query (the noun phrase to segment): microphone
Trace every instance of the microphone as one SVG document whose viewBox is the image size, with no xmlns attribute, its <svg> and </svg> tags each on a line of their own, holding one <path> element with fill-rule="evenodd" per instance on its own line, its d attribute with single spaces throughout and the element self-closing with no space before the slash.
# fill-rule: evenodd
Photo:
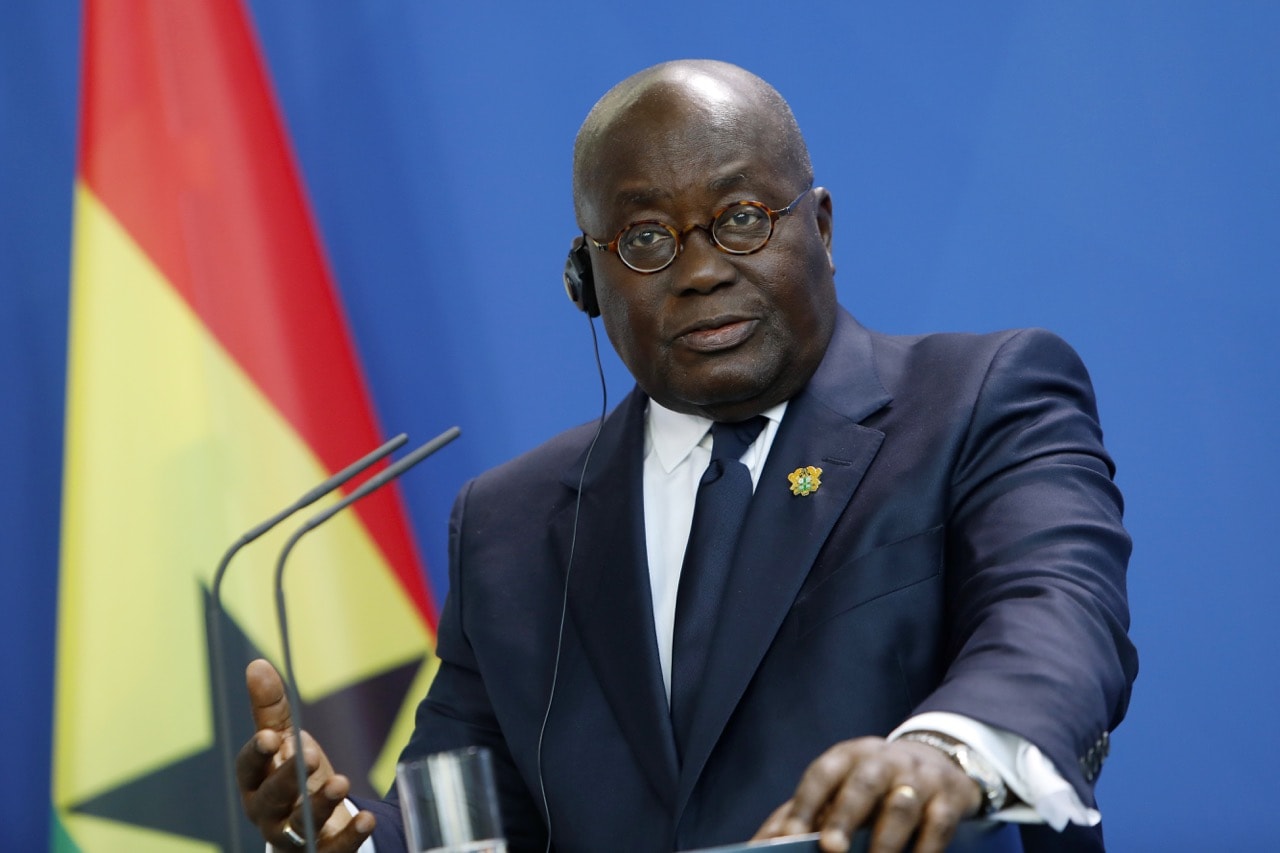
<svg viewBox="0 0 1280 853">
<path fill-rule="evenodd" d="M 238 798 L 233 769 L 233 757 L 230 730 L 230 713 L 224 666 L 224 656 L 221 633 L 221 592 L 222 584 L 232 558 L 244 547 L 268 532 L 286 518 L 346 483 L 405 444 L 408 439 L 406 434 L 401 433 L 325 480 L 301 496 L 291 504 L 243 534 L 225 552 L 216 569 L 211 590 L 212 604 L 209 616 L 209 627 L 212 666 L 214 673 L 215 723 L 218 729 L 217 738 L 221 746 L 231 843 L 234 853 L 241 853 L 240 836 L 237 826 L 238 811 L 236 805 Z"/>
<path fill-rule="evenodd" d="M 357 501 L 398 477 L 458 437 L 461 431 L 455 425 L 429 441 L 370 479 L 340 500 L 308 519 L 289 537 L 278 558 L 275 576 L 275 600 L 285 671 L 285 687 L 290 704 L 293 729 L 294 759 L 303 820 L 307 853 L 316 853 L 316 834 L 310 797 L 307 793 L 307 769 L 303 757 L 301 703 L 294 672 L 283 588 L 284 571 L 289 554 L 302 537 Z"/>
</svg>

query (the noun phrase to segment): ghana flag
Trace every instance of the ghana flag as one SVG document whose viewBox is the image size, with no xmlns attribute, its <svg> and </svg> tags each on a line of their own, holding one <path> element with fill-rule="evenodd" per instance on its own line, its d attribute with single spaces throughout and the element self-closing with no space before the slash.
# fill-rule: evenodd
<svg viewBox="0 0 1280 853">
<path fill-rule="evenodd" d="M 229 830 L 214 708 L 206 615 L 212 574 L 219 555 L 239 534 L 382 441 L 246 10 L 239 1 L 87 0 L 85 13 L 82 109 L 75 200 L 53 771 L 55 851 L 199 851 L 261 848 L 249 829 Z M 408 737 L 414 704 L 431 678 L 434 611 L 398 493 L 386 488 L 302 542 L 292 558 L 286 589 L 305 719 L 359 792 L 373 793 L 390 782 L 398 745 Z M 225 582 L 232 740 L 237 747 L 252 733 L 242 676 L 245 659 L 259 653 L 279 662 L 271 585 L 274 561 L 290 524 L 241 552 Z"/>
</svg>

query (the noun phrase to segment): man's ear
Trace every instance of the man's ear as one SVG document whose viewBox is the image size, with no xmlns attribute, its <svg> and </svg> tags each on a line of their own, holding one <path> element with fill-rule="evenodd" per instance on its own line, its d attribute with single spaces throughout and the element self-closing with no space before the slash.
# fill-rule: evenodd
<svg viewBox="0 0 1280 853">
<path fill-rule="evenodd" d="M 816 200 L 816 209 L 817 225 L 827 253 L 829 265 L 833 276 L 836 270 L 832 253 L 833 211 L 831 194 L 823 187 L 818 187 L 813 190 Z"/>
</svg>

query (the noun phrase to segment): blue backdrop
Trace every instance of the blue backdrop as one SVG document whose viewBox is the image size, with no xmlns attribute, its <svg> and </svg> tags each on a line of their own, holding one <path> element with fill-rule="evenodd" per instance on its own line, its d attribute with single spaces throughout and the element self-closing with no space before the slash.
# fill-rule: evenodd
<svg viewBox="0 0 1280 853">
<path fill-rule="evenodd" d="M 1091 367 L 1136 546 L 1130 574 L 1135 637 L 1143 657 L 1135 698 L 1099 787 L 1114 850 L 1251 849 L 1280 835 L 1277 629 L 1277 423 L 1280 363 L 1280 6 L 1269 3 L 834 3 L 636 4 L 252 0 L 257 25 L 385 430 L 425 437 L 458 422 L 465 438 L 404 482 L 411 515 L 437 589 L 443 592 L 445 517 L 462 480 L 599 411 L 588 328 L 560 291 L 559 274 L 573 228 L 569 149 L 579 121 L 602 91 L 625 75 L 662 59 L 702 55 L 740 63 L 771 80 L 790 101 L 811 145 L 818 181 L 834 192 L 840 297 L 867 325 L 893 332 L 1045 325 L 1071 340 Z M 6 728 L 0 777 L 0 837 L 18 850 L 46 845 L 62 415 L 80 12 L 72 0 L 48 0 L 0 10 L 0 472 L 0 645 L 5 651 L 0 716 Z M 605 360 L 612 400 L 630 385 L 612 354 Z"/>
</svg>

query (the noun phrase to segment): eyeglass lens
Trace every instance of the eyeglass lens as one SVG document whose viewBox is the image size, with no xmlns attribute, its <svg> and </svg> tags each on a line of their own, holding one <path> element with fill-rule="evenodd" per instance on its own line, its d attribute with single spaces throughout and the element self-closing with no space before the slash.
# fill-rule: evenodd
<svg viewBox="0 0 1280 853">
<path fill-rule="evenodd" d="M 732 253 L 744 254 L 756 251 L 765 245 L 771 236 L 773 223 L 768 211 L 760 203 L 738 202 L 723 210 L 711 226 L 712 237 L 721 248 Z M 618 252 L 626 264 L 639 271 L 657 270 L 670 263 L 678 251 L 679 237 L 673 228 L 662 223 L 648 222 L 635 224 L 624 232 L 618 242 Z"/>
</svg>

